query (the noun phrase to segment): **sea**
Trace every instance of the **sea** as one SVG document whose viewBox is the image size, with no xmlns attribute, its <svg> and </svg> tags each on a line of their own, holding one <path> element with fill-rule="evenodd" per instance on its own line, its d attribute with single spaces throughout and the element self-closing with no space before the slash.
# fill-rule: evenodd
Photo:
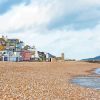
<svg viewBox="0 0 100 100">
<path fill-rule="evenodd" d="M 90 75 L 86 76 L 80 76 L 74 77 L 71 81 L 72 83 L 78 85 L 88 88 L 97 89 L 95 90 L 100 90 L 100 68 L 98 68 L 93 71 L 94 73 Z"/>
</svg>

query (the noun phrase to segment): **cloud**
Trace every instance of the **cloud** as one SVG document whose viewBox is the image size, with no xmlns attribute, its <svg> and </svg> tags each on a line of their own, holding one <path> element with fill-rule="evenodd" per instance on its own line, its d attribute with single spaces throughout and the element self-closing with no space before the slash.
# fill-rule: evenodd
<svg viewBox="0 0 100 100">
<path fill-rule="evenodd" d="M 43 5 L 44 6 L 40 6 L 36 4 L 32 5 L 34 4 L 27 5 L 23 4 L 18 5 L 20 6 L 15 6 L 11 8 L 13 9 L 1 16 L 0 17 L 0 23 L 1 21 L 0 27 L 0 31 L 2 32 L 6 32 L 13 31 L 11 32 L 18 30 L 22 30 L 20 29 L 25 30 L 29 29 L 28 30 L 31 28 L 34 30 L 37 30 L 38 27 L 42 27 L 51 20 L 50 19 L 51 15 L 50 17 L 48 10 L 49 12 L 49 6 L 47 6 L 47 7 Z"/>
<path fill-rule="evenodd" d="M 100 33 L 100 27 L 98 28 L 94 27 L 91 31 L 91 29 L 79 30 L 61 30 L 58 32 L 57 33 L 58 33 L 57 36 L 60 36 L 58 38 L 53 41 L 53 42 L 43 48 L 47 48 L 47 52 L 48 50 L 53 51 L 52 54 L 55 50 L 56 52 L 56 54 L 59 55 L 61 51 L 64 52 L 65 52 L 66 56 L 66 58 L 74 58 L 79 59 L 88 57 L 92 57 L 98 55 L 100 55 L 100 46 L 99 48 L 100 42 L 100 36 L 99 31 Z M 56 33 L 55 31 L 53 32 Z M 55 36 L 57 35 L 52 35 Z"/>
<path fill-rule="evenodd" d="M 43 0 L 38 0 L 36 1 L 32 1 L 29 5 L 25 5 L 25 3 L 20 3 L 22 4 L 14 6 L 13 5 L 12 10 L 10 10 L 6 13 L 4 15 L 0 16 L 0 20 L 1 24 L 0 28 L 1 32 L 6 31 L 17 31 L 23 29 L 21 30 L 25 29 L 24 30 L 32 28 L 35 30 L 38 30 L 42 27 L 41 29 L 43 30 L 43 28 L 53 29 L 62 27 L 67 26 L 68 26 L 76 28 L 84 28 L 94 26 L 98 21 L 100 16 L 98 6 L 95 9 L 95 5 L 97 5 L 97 3 L 92 1 L 91 3 L 90 0 L 86 1 L 87 0 L 83 1 L 77 0 L 77 2 L 73 0 L 69 1 L 63 0 L 62 1 L 58 0 L 53 0 L 55 1 L 50 0 L 46 1 L 48 0 L 41 1 Z M 72 2 L 75 5 L 73 6 L 72 7 Z M 91 22 L 92 20 L 92 24 Z M 38 27 L 39 29 L 37 29 Z"/>
</svg>

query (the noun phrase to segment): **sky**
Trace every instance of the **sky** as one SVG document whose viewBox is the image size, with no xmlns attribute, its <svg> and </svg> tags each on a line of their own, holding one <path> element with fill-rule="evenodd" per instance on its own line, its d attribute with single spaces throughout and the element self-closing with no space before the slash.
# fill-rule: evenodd
<svg viewBox="0 0 100 100">
<path fill-rule="evenodd" d="M 63 51 L 65 54 L 65 58 L 76 59 L 80 59 L 93 57 L 98 56 L 100 55 L 100 0 L 0 0 L 0 35 L 7 35 L 9 39 L 10 38 L 18 38 L 25 42 L 25 44 L 34 45 L 37 49 L 38 50 L 46 52 L 49 52 L 54 55 L 59 56 L 60 56 Z"/>
</svg>

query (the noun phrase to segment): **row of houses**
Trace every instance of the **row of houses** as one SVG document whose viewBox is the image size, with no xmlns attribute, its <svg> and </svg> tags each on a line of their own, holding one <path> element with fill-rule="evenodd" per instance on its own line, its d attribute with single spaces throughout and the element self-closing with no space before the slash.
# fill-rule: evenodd
<svg viewBox="0 0 100 100">
<path fill-rule="evenodd" d="M 18 39 L 9 39 L 6 37 L 2 36 L 0 39 L 0 61 L 11 61 L 15 62 L 26 61 L 52 61 L 50 60 L 55 59 L 57 58 L 49 53 L 41 52 L 42 51 L 37 51 L 35 47 L 34 46 L 32 47 L 27 45 L 25 46 L 23 41 L 22 41 Z"/>
</svg>

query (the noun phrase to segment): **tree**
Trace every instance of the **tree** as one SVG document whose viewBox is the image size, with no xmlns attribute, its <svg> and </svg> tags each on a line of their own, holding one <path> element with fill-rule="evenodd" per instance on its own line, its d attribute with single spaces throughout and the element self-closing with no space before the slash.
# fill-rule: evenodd
<svg viewBox="0 0 100 100">
<path fill-rule="evenodd" d="M 28 45 L 24 46 L 24 50 L 28 50 L 30 47 L 31 46 Z"/>
</svg>

